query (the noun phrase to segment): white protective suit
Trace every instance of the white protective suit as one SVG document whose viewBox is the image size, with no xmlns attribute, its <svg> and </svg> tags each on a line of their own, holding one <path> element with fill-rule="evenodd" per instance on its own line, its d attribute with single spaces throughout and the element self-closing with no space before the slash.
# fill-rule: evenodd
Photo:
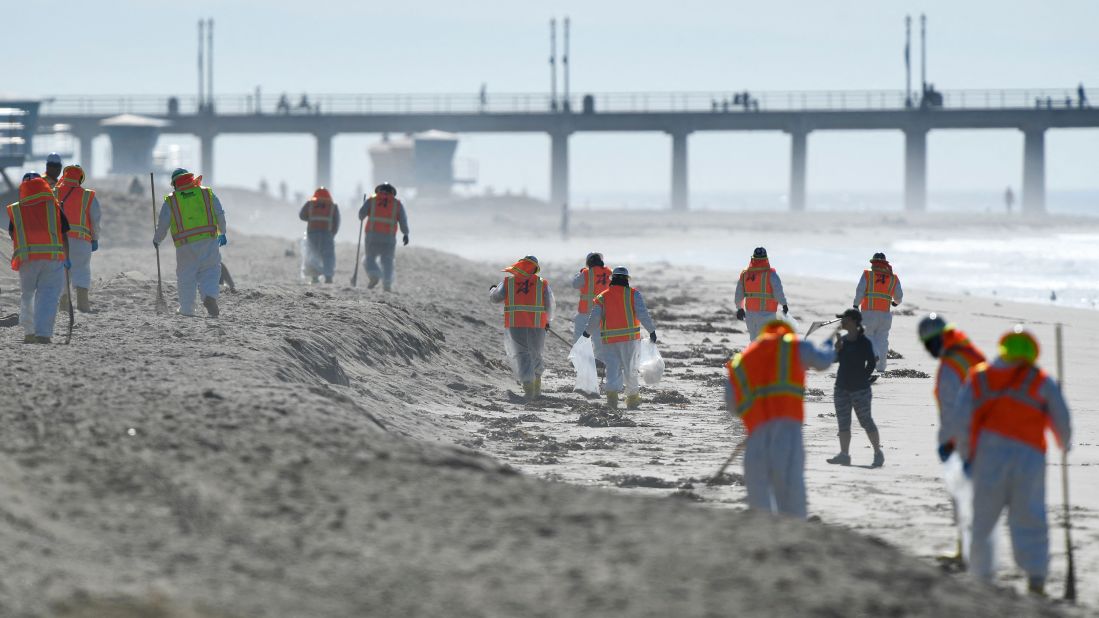
<svg viewBox="0 0 1099 618">
<path fill-rule="evenodd" d="M 626 397 L 639 394 L 638 356 L 640 340 L 635 339 L 628 341 L 602 344 L 604 362 L 606 367 L 606 392 L 625 393 Z M 635 315 L 640 324 L 650 333 L 656 330 L 640 292 L 633 288 L 633 295 Z M 589 332 L 593 340 L 598 336 L 589 329 L 594 327 L 598 333 L 602 317 L 602 307 L 595 304 L 582 325 L 581 332 Z"/>
<path fill-rule="evenodd" d="M 970 453 L 969 437 L 955 425 L 954 438 L 963 461 L 972 458 L 972 473 L 974 506 L 970 568 L 981 580 L 992 581 L 995 569 L 992 538 L 995 526 L 1004 508 L 1008 508 L 1008 523 L 1015 561 L 1031 580 L 1044 582 L 1048 573 L 1049 549 L 1045 497 L 1045 453 L 1025 443 L 985 429 L 978 437 L 976 456 Z M 1052 378 L 1047 377 L 1039 388 L 1039 398 L 1044 402 L 1054 431 L 1066 450 L 1071 448 L 1070 416 L 1060 388 Z M 970 426 L 975 403 L 972 384 L 967 382 L 960 393 L 956 405 L 963 427 Z M 999 358 L 990 364 L 994 367 L 1005 367 L 1011 364 Z"/>
<path fill-rule="evenodd" d="M 574 328 L 572 340 L 574 344 L 581 337 L 586 325 L 591 330 L 587 330 L 591 336 L 595 358 L 600 361 L 605 362 L 605 358 L 604 345 L 599 334 L 599 322 L 589 323 L 588 315 L 578 312 L 574 319 Z M 573 288 L 579 290 L 583 288 L 586 278 L 582 270 L 573 276 L 572 283 Z"/>
<path fill-rule="evenodd" d="M 70 276 L 72 287 L 90 289 L 92 277 L 90 264 L 92 255 L 92 246 L 90 241 L 69 236 L 69 258 L 71 262 Z M 101 210 L 97 195 L 91 200 L 89 214 L 92 222 L 93 236 L 98 239 L 99 233 Z"/>
<path fill-rule="evenodd" d="M 21 289 L 21 301 L 20 322 L 26 335 L 34 335 L 40 337 L 52 337 L 60 298 L 65 286 L 65 269 L 62 261 L 52 260 L 35 260 L 22 263 L 18 271 Z"/>
<path fill-rule="evenodd" d="M 528 383 L 540 378 L 544 370 L 543 353 L 546 330 L 541 328 L 508 328 L 506 336 L 510 337 L 512 342 L 518 364 L 518 378 L 521 383 Z M 554 316 L 555 299 L 551 288 L 547 280 L 543 304 L 547 317 L 547 323 L 551 323 Z M 503 303 L 506 298 L 506 290 L 503 279 L 489 291 L 489 300 L 494 303 Z"/>
<path fill-rule="evenodd" d="M 804 471 L 805 458 L 801 424 L 791 419 L 776 419 L 757 426 L 748 437 L 744 457 L 744 479 L 750 508 L 773 513 L 779 513 L 803 519 L 807 516 L 807 504 Z M 811 341 L 800 341 L 797 348 L 802 366 L 822 370 L 828 368 L 835 360 L 835 353 L 831 340 L 827 340 L 819 349 Z M 735 411 L 737 406 L 731 384 L 726 380 L 726 410 Z"/>
<path fill-rule="evenodd" d="M 865 336 L 871 341 L 876 355 L 878 359 L 876 367 L 877 371 L 882 372 L 886 370 L 888 351 L 888 336 L 891 328 L 892 318 L 892 311 L 878 311 L 866 309 L 862 311 L 862 321 Z M 865 294 L 866 282 L 865 276 L 860 276 L 852 306 L 859 307 Z M 898 277 L 893 297 L 893 303 L 900 304 L 903 298 L 903 290 Z"/>
<path fill-rule="evenodd" d="M 176 247 L 176 267 L 180 314 L 193 317 L 196 288 L 202 298 L 207 297 L 218 298 L 221 269 L 221 259 L 217 238 L 208 238 Z M 154 242 L 161 243 L 169 232 L 171 216 L 167 198 L 163 203 L 159 215 Z M 225 215 L 219 199 L 213 195 L 213 207 L 220 235 L 226 233 Z"/>
<path fill-rule="evenodd" d="M 745 322 L 751 342 L 755 340 L 762 329 L 766 324 L 776 319 L 777 313 L 764 311 L 745 311 Z M 784 292 L 782 282 L 778 274 L 774 272 L 770 276 L 769 282 L 775 299 L 780 307 L 788 304 Z M 734 296 L 734 305 L 737 309 L 741 309 L 746 296 L 742 279 L 738 279 L 737 285 Z"/>
</svg>

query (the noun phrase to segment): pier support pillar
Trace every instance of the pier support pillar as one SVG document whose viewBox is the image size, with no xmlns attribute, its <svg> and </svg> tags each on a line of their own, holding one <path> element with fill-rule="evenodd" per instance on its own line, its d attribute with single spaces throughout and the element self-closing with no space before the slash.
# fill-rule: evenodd
<svg viewBox="0 0 1099 618">
<path fill-rule="evenodd" d="M 672 142 L 671 206 L 671 210 L 682 211 L 688 210 L 689 204 L 688 173 L 688 155 L 687 140 L 689 133 L 684 131 L 671 132 Z"/>
<path fill-rule="evenodd" d="M 1045 152 L 1044 143 L 1045 129 L 1038 129 L 1024 129 L 1024 155 L 1022 197 L 1022 212 L 1029 214 L 1045 214 Z"/>
<path fill-rule="evenodd" d="M 568 138 L 570 133 L 563 131 L 551 133 L 551 166 L 550 203 L 553 208 L 560 208 L 569 202 Z"/>
<path fill-rule="evenodd" d="M 800 212 L 806 210 L 807 144 L 808 130 L 794 130 L 790 132 L 791 138 L 791 163 L 789 197 L 790 211 Z"/>
<path fill-rule="evenodd" d="M 905 211 L 926 211 L 927 195 L 927 128 L 914 128 L 905 130 Z"/>
<path fill-rule="evenodd" d="M 200 140 L 200 149 L 201 153 L 200 162 L 200 170 L 196 173 L 203 176 L 204 184 L 208 186 L 213 185 L 215 176 L 214 171 L 214 141 L 216 137 L 216 133 L 207 133 L 199 136 Z"/>
<path fill-rule="evenodd" d="M 316 140 L 316 186 L 319 187 L 323 186 L 328 188 L 331 183 L 332 161 L 332 134 L 324 133 L 315 133 L 314 136 Z"/>
<path fill-rule="evenodd" d="M 93 131 L 82 131 L 75 134 L 79 142 L 79 159 L 77 162 L 83 169 L 86 177 L 90 178 L 93 174 L 93 154 L 92 143 L 96 135 Z"/>
</svg>

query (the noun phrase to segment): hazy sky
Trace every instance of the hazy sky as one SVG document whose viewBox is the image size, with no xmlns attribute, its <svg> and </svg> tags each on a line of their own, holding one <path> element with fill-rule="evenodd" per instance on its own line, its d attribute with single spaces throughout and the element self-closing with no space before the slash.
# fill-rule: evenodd
<svg viewBox="0 0 1099 618">
<path fill-rule="evenodd" d="M 259 85 L 270 102 L 280 93 L 320 93 L 477 92 L 483 82 L 493 92 L 548 92 L 548 19 L 568 15 L 572 18 L 572 92 L 749 90 L 902 89 L 904 14 L 914 15 L 914 82 L 918 81 L 918 13 L 928 14 L 928 77 L 941 91 L 959 88 L 1074 88 L 1079 81 L 1094 87 L 1091 96 L 1099 105 L 1099 1 L 1083 0 L 1048 2 L 990 0 L 906 2 L 855 1 L 739 2 L 581 2 L 533 3 L 498 0 L 470 3 L 434 1 L 379 2 L 221 1 L 165 2 L 116 0 L 73 4 L 64 17 L 48 21 L 48 42 L 37 28 L 8 28 L 3 42 L 8 75 L 0 91 L 20 95 L 98 94 L 194 94 L 196 90 L 196 21 L 201 17 L 215 18 L 215 93 L 247 94 Z M 609 192 L 668 192 L 671 142 L 665 134 L 574 134 L 570 141 L 573 195 Z M 695 133 L 690 138 L 690 185 L 694 192 L 785 191 L 788 181 L 789 137 L 778 133 Z M 817 133 L 809 137 L 809 193 L 840 190 L 901 191 L 903 142 L 900 132 Z M 1022 137 L 1018 131 L 931 132 L 929 140 L 930 190 L 976 189 L 998 192 L 1021 181 Z M 295 191 L 314 185 L 314 150 L 311 136 L 265 137 L 227 135 L 217 139 L 216 168 L 219 182 L 255 186 L 259 179 L 286 180 Z M 542 135 L 464 135 L 457 157 L 477 162 L 480 185 L 548 194 L 549 139 Z M 1095 189 L 1099 131 L 1051 131 L 1047 136 L 1048 185 L 1052 189 Z M 336 137 L 334 190 L 338 196 L 350 195 L 358 181 L 371 181 L 367 147 L 377 135 L 345 135 Z M 197 166 L 197 145 L 190 137 L 166 136 L 161 143 L 181 143 L 189 165 Z M 103 171 L 106 138 L 97 141 L 99 171 Z"/>
</svg>

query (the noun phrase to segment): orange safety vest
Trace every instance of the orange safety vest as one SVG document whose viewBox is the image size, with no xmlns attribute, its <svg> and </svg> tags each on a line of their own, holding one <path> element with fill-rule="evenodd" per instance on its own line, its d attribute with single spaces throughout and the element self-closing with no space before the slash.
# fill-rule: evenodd
<svg viewBox="0 0 1099 618">
<path fill-rule="evenodd" d="M 170 228 L 175 246 L 178 247 L 207 238 L 214 238 L 218 235 L 217 220 L 214 210 L 212 189 L 202 186 L 182 190 L 178 189 L 164 199 L 169 203 L 170 217 Z"/>
<path fill-rule="evenodd" d="M 640 339 L 641 324 L 636 317 L 634 291 L 632 287 L 615 285 L 598 295 L 593 302 L 595 306 L 601 307 L 601 339 L 604 344 L 617 343 Z"/>
<path fill-rule="evenodd" d="M 961 383 L 965 382 L 972 368 L 985 361 L 984 355 L 973 345 L 964 332 L 953 328 L 948 328 L 943 334 L 943 350 L 940 356 L 940 363 L 934 393 L 941 413 L 942 407 L 939 392 L 939 377 L 946 371 L 954 373 Z"/>
<path fill-rule="evenodd" d="M 69 237 L 90 241 L 94 239 L 95 232 L 91 216 L 91 203 L 95 196 L 95 191 L 87 190 L 79 186 L 78 181 L 67 176 L 63 176 L 55 191 L 58 198 L 63 201 L 61 207 L 69 223 Z"/>
<path fill-rule="evenodd" d="M 1038 393 L 1047 376 L 1044 371 L 1035 366 L 1023 363 L 1004 367 L 994 367 L 982 362 L 970 371 L 969 378 L 973 389 L 974 409 L 970 439 L 971 454 L 976 452 L 981 431 L 990 431 L 1021 442 L 1034 448 L 1044 454 L 1047 448 L 1045 430 L 1053 425 L 1047 411 L 1047 401 Z"/>
<path fill-rule="evenodd" d="M 745 293 L 744 308 L 747 311 L 759 312 L 760 311 L 773 312 L 777 311 L 778 303 L 774 296 L 770 280 L 771 275 L 775 273 L 774 269 L 770 267 L 768 258 L 760 259 L 752 258 L 748 268 L 742 271 L 740 278 Z"/>
<path fill-rule="evenodd" d="M 805 386 L 805 371 L 800 360 L 797 337 L 792 334 L 765 333 L 726 364 L 729 380 L 733 390 L 737 413 L 744 423 L 749 435 L 756 428 L 768 422 L 778 419 L 789 419 L 802 423 L 804 419 L 803 401 Z"/>
<path fill-rule="evenodd" d="M 373 232 L 395 234 L 399 226 L 399 214 L 403 206 L 399 200 L 392 196 L 384 193 L 380 194 L 376 193 L 370 199 L 370 206 L 365 226 L 366 232 Z"/>
<path fill-rule="evenodd" d="M 308 221 L 307 230 L 312 231 L 333 231 L 336 206 L 330 199 L 323 199 L 313 198 L 308 202 L 307 207 Z"/>
<path fill-rule="evenodd" d="M 611 269 L 604 266 L 596 266 L 589 268 L 584 268 L 581 272 L 584 276 L 584 283 L 580 291 L 580 297 L 578 309 L 578 313 L 583 314 L 589 314 L 592 302 L 597 296 L 605 291 L 609 288 L 611 276 Z"/>
<path fill-rule="evenodd" d="M 899 279 L 892 271 L 891 267 L 887 261 L 873 260 L 871 270 L 864 270 L 864 294 L 860 304 L 861 311 L 889 311 Z"/>
<path fill-rule="evenodd" d="M 506 328 L 545 328 L 548 323 L 548 317 L 544 303 L 547 282 L 536 274 L 528 277 L 516 276 L 508 277 L 504 283 L 506 292 L 504 316 L 504 324 Z"/>
<path fill-rule="evenodd" d="M 65 259 L 62 231 L 61 210 L 48 183 L 43 178 L 34 178 L 20 184 L 20 200 L 7 206 L 7 212 L 13 228 L 12 238 L 13 248 L 11 263 L 12 270 L 18 271 L 22 262 L 41 260 L 61 261 Z"/>
</svg>

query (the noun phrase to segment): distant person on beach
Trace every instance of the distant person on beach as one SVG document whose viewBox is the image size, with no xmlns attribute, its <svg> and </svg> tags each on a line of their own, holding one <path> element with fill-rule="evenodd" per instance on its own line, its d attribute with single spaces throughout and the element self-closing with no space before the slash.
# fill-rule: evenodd
<svg viewBox="0 0 1099 618">
<path fill-rule="evenodd" d="M 394 278 L 394 266 L 396 242 L 396 234 L 399 229 L 403 235 L 402 245 L 409 245 L 409 228 L 406 211 L 402 202 L 396 198 L 397 191 L 392 184 L 385 182 L 376 186 L 374 195 L 365 200 L 358 213 L 358 217 L 365 229 L 365 254 L 363 265 L 369 277 L 368 289 L 373 288 L 381 281 L 386 292 L 391 291 Z"/>
<path fill-rule="evenodd" d="M 46 180 L 35 172 L 25 174 L 19 187 L 19 200 L 7 206 L 9 225 L 8 229 L 12 242 L 11 268 L 19 274 L 21 294 L 21 306 L 19 321 L 25 331 L 24 343 L 51 344 L 59 302 L 65 283 L 65 271 L 71 267 L 68 257 L 68 238 L 69 224 Z"/>
<path fill-rule="evenodd" d="M 338 233 L 340 222 L 338 205 L 333 202 L 330 192 L 324 187 L 319 187 L 314 193 L 311 199 L 304 204 L 299 213 L 300 220 L 307 222 L 306 236 L 310 253 L 320 258 L 322 267 L 320 273 L 314 272 L 310 273 L 312 283 L 318 283 L 320 274 L 324 276 L 325 283 L 332 283 L 335 265 L 335 256 L 334 237 Z"/>
<path fill-rule="evenodd" d="M 973 367 L 957 402 L 958 415 L 972 424 L 968 440 L 960 440 L 957 447 L 971 475 L 973 484 L 973 520 L 970 570 L 980 580 L 991 582 L 995 571 L 994 534 L 1003 509 L 1008 508 L 1007 522 L 1016 563 L 1027 575 L 1029 592 L 1044 596 L 1049 564 L 1049 546 L 1045 489 L 1046 471 L 1046 431 L 1051 429 L 1062 450 L 1069 451 L 1072 443 L 1070 414 L 1058 383 L 1036 365 L 1040 349 L 1037 340 L 1020 325 L 1000 338 L 998 359 Z"/>
<path fill-rule="evenodd" d="M 68 234 L 71 283 L 75 289 L 77 309 L 83 313 L 91 312 L 89 293 L 92 279 L 91 268 L 92 253 L 98 250 L 101 212 L 100 204 L 94 191 L 83 188 L 85 173 L 79 165 L 69 165 L 64 168 L 55 192 L 70 226 Z M 63 307 L 69 305 L 69 298 L 63 295 L 60 302 Z"/>
<path fill-rule="evenodd" d="M 1011 215 L 1015 198 L 1013 191 L 1009 185 L 1005 190 L 1004 197 L 1005 204 L 1007 213 Z"/>
<path fill-rule="evenodd" d="M 767 252 L 764 247 L 759 247 L 754 250 L 748 267 L 740 273 L 734 297 L 737 320 L 745 320 L 750 340 L 754 341 L 764 325 L 775 319 L 777 310 L 780 305 L 785 316 L 789 311 L 781 280 L 770 264 Z"/>
<path fill-rule="evenodd" d="M 800 341 L 787 322 L 774 320 L 763 326 L 759 337 L 726 364 L 728 378 L 725 391 L 726 407 L 743 421 L 748 436 L 744 456 L 744 480 L 749 508 L 804 519 L 807 514 L 806 490 L 804 477 L 805 457 L 803 438 L 805 374 L 807 368 L 826 369 L 834 362 L 835 354 L 830 339 L 819 347 L 808 341 Z"/>
<path fill-rule="evenodd" d="M 591 325 L 598 325 L 603 348 L 604 360 L 606 367 L 606 388 L 607 408 L 617 409 L 619 395 L 624 391 L 626 407 L 631 410 L 639 409 L 641 402 L 638 368 L 639 348 L 642 325 L 649 333 L 649 338 L 652 343 L 658 342 L 655 327 L 640 292 L 630 286 L 630 274 L 624 266 L 613 269 L 609 287 L 594 299 L 592 308 L 584 327 L 583 337 L 591 337 Z"/>
<path fill-rule="evenodd" d="M 1078 86 L 1077 90 L 1078 100 L 1078 104 L 1081 109 L 1088 107 L 1088 102 L 1085 89 L 1082 81 Z"/>
<path fill-rule="evenodd" d="M 835 346 L 839 366 L 834 386 L 834 406 L 837 420 L 840 452 L 826 461 L 831 464 L 850 465 L 851 417 L 853 408 L 860 425 L 866 433 L 874 451 L 872 467 L 881 467 L 884 463 L 884 455 L 881 449 L 879 431 L 871 415 L 872 395 L 870 377 L 874 370 L 876 359 L 872 344 L 865 336 L 860 311 L 852 308 L 837 316 L 841 318 L 841 327 L 845 334 L 837 338 Z"/>
<path fill-rule="evenodd" d="M 555 301 L 549 282 L 539 276 L 540 267 L 536 256 L 525 256 L 502 271 L 509 274 L 498 283 L 490 287 L 489 300 L 494 303 L 504 303 L 504 326 L 507 331 L 509 356 L 514 356 L 516 377 L 522 385 L 525 398 L 529 403 L 541 396 L 541 380 L 544 369 L 543 352 L 546 334 L 554 317 Z"/>
<path fill-rule="evenodd" d="M 219 316 L 218 295 L 220 290 L 221 264 L 220 247 L 227 245 L 225 214 L 220 201 L 211 189 L 200 184 L 203 178 L 179 167 L 170 175 L 173 191 L 163 201 L 153 242 L 158 247 L 170 230 L 176 249 L 176 268 L 180 315 L 193 317 L 196 290 L 209 316 L 215 318 Z"/>
<path fill-rule="evenodd" d="M 857 284 L 853 304 L 855 309 L 861 309 L 863 317 L 862 323 L 867 337 L 872 342 L 877 359 L 877 371 L 884 372 L 887 365 L 888 347 L 888 337 L 892 321 L 891 309 L 902 302 L 903 292 L 899 278 L 894 272 L 884 253 L 878 252 L 873 255 L 870 261 L 872 267 L 864 271 Z"/>
<path fill-rule="evenodd" d="M 602 254 L 593 252 L 587 254 L 584 267 L 572 277 L 572 288 L 579 290 L 580 296 L 577 313 L 574 320 L 573 344 L 579 339 L 584 331 L 583 327 L 586 322 L 595 298 L 609 287 L 612 273 L 611 269 L 605 266 Z M 589 330 L 590 334 L 594 335 L 598 334 L 597 325 L 593 325 L 594 330 Z M 595 345 L 597 359 L 600 346 Z"/>
<path fill-rule="evenodd" d="M 935 399 L 939 412 L 939 429 L 936 442 L 938 457 L 944 464 L 955 451 L 959 442 L 969 439 L 970 431 L 968 423 L 960 417 L 955 406 L 959 394 L 967 380 L 971 369 L 985 361 L 985 356 L 969 339 L 966 334 L 933 312 L 919 321 L 918 336 L 929 354 L 940 361 L 934 390 Z M 961 563 L 963 559 L 962 535 L 959 531 L 955 554 L 944 557 L 950 562 Z M 951 495 L 955 525 L 959 522 L 958 506 Z"/>
<path fill-rule="evenodd" d="M 62 170 L 62 161 L 60 155 L 55 152 L 51 152 L 47 157 L 45 171 L 43 178 L 53 190 L 55 189 L 60 177 Z"/>
</svg>

